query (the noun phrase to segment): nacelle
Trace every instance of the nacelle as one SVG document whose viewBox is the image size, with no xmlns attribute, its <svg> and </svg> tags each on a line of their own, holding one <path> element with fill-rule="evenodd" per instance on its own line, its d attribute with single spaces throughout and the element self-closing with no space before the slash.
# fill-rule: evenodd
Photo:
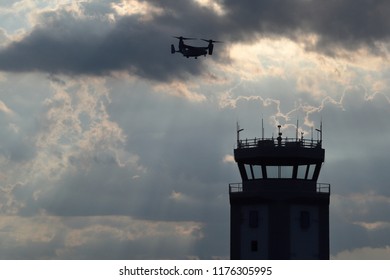
<svg viewBox="0 0 390 280">
<path fill-rule="evenodd" d="M 212 55 L 214 46 L 212 43 L 210 43 L 208 49 L 208 54 L 211 55 Z"/>
</svg>

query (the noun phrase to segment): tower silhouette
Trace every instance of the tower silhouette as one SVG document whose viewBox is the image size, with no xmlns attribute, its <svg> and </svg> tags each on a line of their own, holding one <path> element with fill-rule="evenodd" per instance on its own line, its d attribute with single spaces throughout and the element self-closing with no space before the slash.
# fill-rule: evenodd
<svg viewBox="0 0 390 280">
<path fill-rule="evenodd" d="M 317 131 L 319 136 L 317 140 L 310 139 L 298 138 L 298 128 L 295 138 L 283 138 L 280 124 L 277 138 L 264 138 L 264 128 L 260 138 L 240 140 L 240 134 L 241 130 L 237 124 L 237 146 L 234 150 L 234 156 L 243 182 L 229 184 L 229 196 L 231 208 L 230 215 L 231 228 L 230 233 L 230 259 L 329 259 L 329 216 L 330 184 L 316 183 L 325 157 L 325 151 L 322 147 L 322 122 L 320 127 Z"/>
</svg>

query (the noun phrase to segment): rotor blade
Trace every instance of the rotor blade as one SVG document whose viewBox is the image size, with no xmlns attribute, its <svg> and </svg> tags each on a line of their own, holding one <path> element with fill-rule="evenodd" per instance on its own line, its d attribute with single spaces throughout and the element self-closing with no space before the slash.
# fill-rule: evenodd
<svg viewBox="0 0 390 280">
<path fill-rule="evenodd" d="M 209 43 L 222 43 L 224 42 L 220 41 L 209 39 L 210 40 L 204 39 L 200 39 L 202 40 Z"/>
<path fill-rule="evenodd" d="M 179 36 L 181 37 L 175 36 L 172 37 L 179 39 L 180 40 L 196 40 L 196 38 L 191 38 L 185 37 Z"/>
</svg>

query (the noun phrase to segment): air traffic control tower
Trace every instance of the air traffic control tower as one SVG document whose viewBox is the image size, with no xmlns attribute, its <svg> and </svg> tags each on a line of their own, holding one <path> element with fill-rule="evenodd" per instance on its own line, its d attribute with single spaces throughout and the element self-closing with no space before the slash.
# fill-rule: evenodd
<svg viewBox="0 0 390 280">
<path fill-rule="evenodd" d="M 324 160 L 325 151 L 322 147 L 322 123 L 317 140 L 298 138 L 282 138 L 281 126 L 277 126 L 279 130 L 277 138 L 260 138 L 240 140 L 239 134 L 242 129 L 237 128 L 237 146 L 234 150 L 234 158 L 237 163 L 243 183 L 233 183 L 229 185 L 229 195 L 231 208 L 230 251 L 230 259 L 329 259 L 329 218 L 330 184 L 316 183 Z"/>
</svg>

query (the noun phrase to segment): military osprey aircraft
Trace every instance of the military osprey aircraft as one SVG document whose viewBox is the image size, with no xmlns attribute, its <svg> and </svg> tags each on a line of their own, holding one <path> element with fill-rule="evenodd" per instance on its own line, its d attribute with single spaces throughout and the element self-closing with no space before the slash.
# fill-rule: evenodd
<svg viewBox="0 0 390 280">
<path fill-rule="evenodd" d="M 221 41 L 210 40 L 202 39 L 203 41 L 208 42 L 208 46 L 204 47 L 200 47 L 188 45 L 184 43 L 184 40 L 194 40 L 197 38 L 191 38 L 181 37 L 183 36 L 177 37 L 173 37 L 179 39 L 178 50 L 175 50 L 175 48 L 173 44 L 171 46 L 171 53 L 173 54 L 177 52 L 188 58 L 193 56 L 196 60 L 198 58 L 197 57 L 202 55 L 206 56 L 207 54 L 212 55 L 214 46 L 213 42 L 214 43 L 221 43 Z"/>
</svg>

